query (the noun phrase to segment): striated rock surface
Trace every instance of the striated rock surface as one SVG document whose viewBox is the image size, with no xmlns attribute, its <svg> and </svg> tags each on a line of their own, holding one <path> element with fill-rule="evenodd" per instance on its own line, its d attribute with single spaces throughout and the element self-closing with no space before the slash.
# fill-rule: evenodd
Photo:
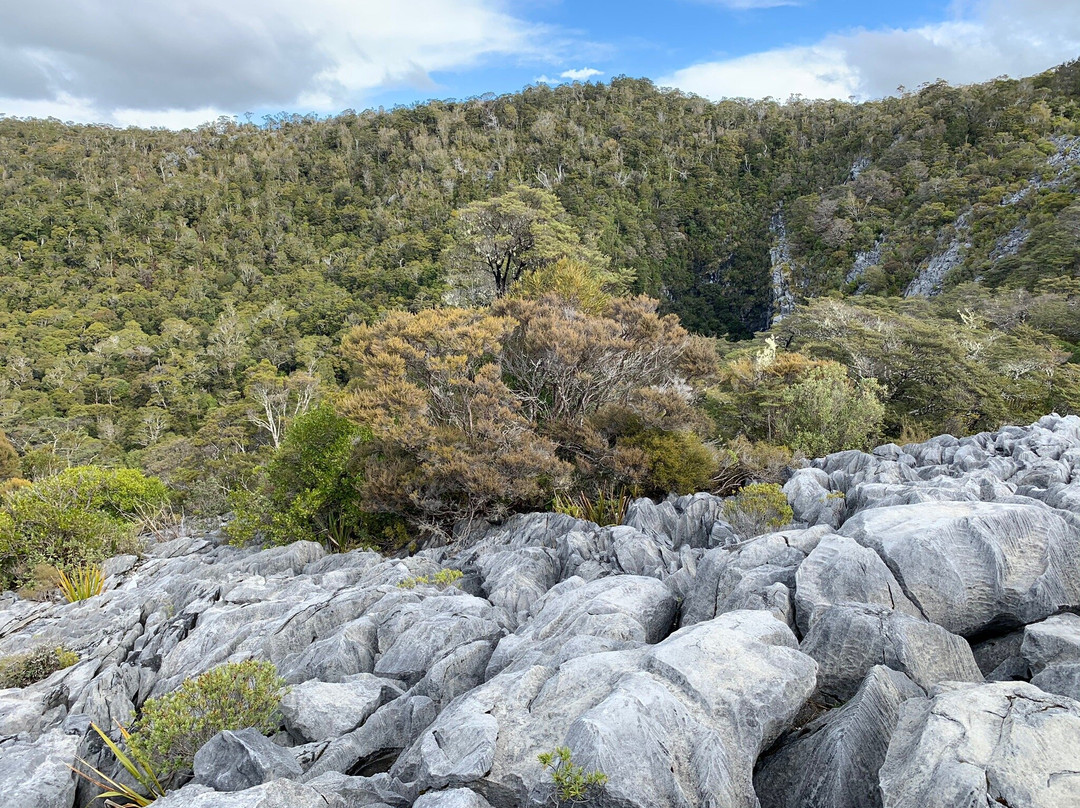
<svg viewBox="0 0 1080 808">
<path fill-rule="evenodd" d="M 884 808 L 945 808 L 998 805 L 1038 808 L 1069 808 L 1076 805 L 1080 787 L 1080 767 L 1076 766 L 1080 739 L 1080 702 L 1046 693 L 1034 686 L 1020 682 L 1002 682 L 950 690 L 930 698 L 910 699 L 901 705 L 899 721 L 879 775 Z"/>
</svg>

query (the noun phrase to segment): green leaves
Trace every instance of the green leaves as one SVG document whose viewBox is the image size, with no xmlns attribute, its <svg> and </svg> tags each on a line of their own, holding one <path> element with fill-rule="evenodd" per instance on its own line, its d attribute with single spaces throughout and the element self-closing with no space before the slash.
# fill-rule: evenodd
<svg viewBox="0 0 1080 808">
<path fill-rule="evenodd" d="M 587 802 L 595 798 L 607 783 L 608 777 L 600 771 L 585 772 L 584 768 L 572 762 L 572 753 L 569 747 L 561 746 L 551 752 L 541 753 L 538 757 L 540 764 L 550 771 L 555 790 L 555 796 L 559 805 L 575 805 Z"/>
<path fill-rule="evenodd" d="M 196 678 L 187 680 L 174 693 L 148 700 L 134 729 L 127 741 L 134 757 L 151 763 L 163 780 L 191 768 L 196 751 L 220 731 L 253 727 L 266 734 L 277 729 L 277 712 L 285 685 L 270 662 L 248 660 L 219 666 Z"/>
</svg>

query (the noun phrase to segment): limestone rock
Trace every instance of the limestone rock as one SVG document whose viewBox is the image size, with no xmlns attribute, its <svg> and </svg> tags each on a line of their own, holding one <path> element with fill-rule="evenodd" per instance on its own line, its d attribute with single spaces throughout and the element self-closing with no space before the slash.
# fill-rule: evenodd
<svg viewBox="0 0 1080 808">
<path fill-rule="evenodd" d="M 848 603 L 823 609 L 800 648 L 819 663 L 818 695 L 828 703 L 842 703 L 852 696 L 872 667 L 880 663 L 904 673 L 923 689 L 944 681 L 982 682 L 983 678 L 966 641 L 938 626 L 880 606 Z"/>
<path fill-rule="evenodd" d="M 897 723 L 900 705 L 905 699 L 925 696 L 924 692 L 903 674 L 882 666 L 874 666 L 850 701 L 815 720 L 784 741 L 780 747 L 759 762 L 753 782 L 762 808 L 803 808 L 808 805 L 832 808 L 880 808 L 881 800 L 878 784 L 878 773 L 885 758 L 891 736 Z"/>
<path fill-rule="evenodd" d="M 884 808 L 954 808 L 958 806 L 1010 805 L 1031 808 L 1074 808 L 1080 789 L 1080 769 L 1077 765 L 1076 750 L 1080 748 L 1080 703 L 1064 697 L 1048 694 L 1024 682 L 1001 682 L 948 690 L 930 698 L 910 699 L 901 704 L 900 717 L 879 776 Z"/>
<path fill-rule="evenodd" d="M 196 783 L 209 786 L 220 792 L 233 792 L 240 791 L 281 778 L 296 779 L 302 774 L 301 767 L 287 750 L 278 746 L 253 728 L 236 731 L 222 731 L 201 747 L 194 756 L 194 774 Z"/>
</svg>

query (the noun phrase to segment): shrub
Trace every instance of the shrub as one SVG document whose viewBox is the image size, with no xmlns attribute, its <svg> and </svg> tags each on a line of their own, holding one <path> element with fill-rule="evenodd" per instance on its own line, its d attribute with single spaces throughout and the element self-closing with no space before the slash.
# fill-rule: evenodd
<svg viewBox="0 0 1080 808">
<path fill-rule="evenodd" d="M 554 752 L 543 753 L 538 756 L 539 761 L 544 768 L 549 770 L 555 787 L 555 795 L 559 805 L 584 803 L 596 795 L 606 783 L 608 778 L 603 772 L 595 771 L 586 773 L 582 767 L 573 763 L 571 750 L 566 746 L 557 748 Z"/>
<path fill-rule="evenodd" d="M 126 753 L 96 724 L 91 723 L 91 727 L 116 758 L 128 775 L 144 789 L 145 794 L 126 784 L 113 779 L 81 758 L 77 758 L 78 762 L 87 767 L 91 773 L 72 767 L 76 774 L 99 788 L 102 792 L 97 798 L 106 800 L 105 805 L 111 808 L 144 808 L 165 795 L 165 791 L 151 763 L 144 757 L 133 751 L 130 755 Z M 131 734 L 117 721 L 118 728 L 123 740 L 130 744 Z M 116 798 L 127 800 L 124 804 L 114 802 Z"/>
<path fill-rule="evenodd" d="M 69 667 L 79 661 L 78 655 L 59 646 L 54 648 L 44 647 L 0 659 L 0 689 L 9 688 L 23 688 L 46 678 L 56 671 Z"/>
<path fill-rule="evenodd" d="M 643 452 L 645 475 L 641 481 L 645 493 L 662 497 L 671 493 L 686 494 L 709 489 L 717 467 L 717 457 L 693 433 L 685 431 L 650 430 L 620 441 L 619 448 L 637 448 Z"/>
<path fill-rule="evenodd" d="M 162 482 L 133 469 L 108 469 L 87 466 L 70 468 L 56 475 L 16 489 L 8 494 L 0 511 L 0 584 L 25 581 L 34 566 L 45 563 L 64 570 L 98 562 L 117 553 L 135 549 L 135 521 L 139 516 L 163 505 L 167 500 L 167 492 Z"/>
<path fill-rule="evenodd" d="M 737 534 L 747 538 L 759 535 L 770 529 L 777 529 L 791 523 L 793 516 L 793 512 L 780 486 L 776 484 L 755 483 L 743 487 L 735 496 L 724 503 L 724 515 Z"/>
<path fill-rule="evenodd" d="M 601 526 L 618 525 L 622 524 L 632 496 L 624 489 L 617 491 L 600 491 L 591 497 L 583 491 L 573 495 L 562 493 L 556 494 L 551 508 L 556 512 L 592 522 Z"/>
<path fill-rule="evenodd" d="M 403 589 L 412 589 L 419 585 L 435 585 L 442 589 L 454 584 L 463 577 L 463 573 L 459 570 L 453 569 L 443 569 L 431 576 L 420 576 L 405 578 L 396 585 Z"/>
<path fill-rule="evenodd" d="M 134 754 L 148 760 L 163 779 L 191 769 L 196 751 L 220 731 L 253 727 L 266 734 L 278 728 L 276 716 L 285 682 L 278 676 L 274 665 L 266 661 L 248 660 L 243 662 L 225 664 L 184 682 L 177 691 L 147 701 L 131 734 L 129 745 Z"/>
<path fill-rule="evenodd" d="M 66 599 L 70 603 L 87 599 L 101 594 L 104 589 L 105 579 L 102 569 L 94 564 L 75 569 L 70 576 L 62 570 L 58 570 L 59 586 Z"/>
<path fill-rule="evenodd" d="M 244 543 L 260 538 L 274 544 L 284 544 L 299 540 L 319 541 L 330 551 L 343 551 L 359 546 L 396 549 L 408 541 L 402 520 L 391 514 L 372 514 L 360 507 L 359 488 L 363 478 L 351 465 L 356 445 L 370 439 L 370 431 L 337 414 L 329 404 L 324 403 L 295 420 L 267 465 L 260 469 L 257 482 L 253 490 L 238 492 L 233 501 L 236 517 L 226 529 L 235 542 Z"/>
</svg>

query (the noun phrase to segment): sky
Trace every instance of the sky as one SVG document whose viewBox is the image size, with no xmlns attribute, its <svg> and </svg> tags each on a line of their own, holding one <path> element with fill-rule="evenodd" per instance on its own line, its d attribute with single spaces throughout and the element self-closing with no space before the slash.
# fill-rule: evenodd
<svg viewBox="0 0 1080 808">
<path fill-rule="evenodd" d="M 734 97 L 874 99 L 941 78 L 957 84 L 1028 75 L 1080 57 L 1080 0 L 519 0 L 0 0 L 0 115 L 131 126 L 190 127 L 225 115 L 256 120 L 277 112 L 328 115 L 339 111 L 517 91 L 530 84 L 607 80 L 620 75 L 649 78 L 658 84 L 715 99 Z"/>
</svg>

